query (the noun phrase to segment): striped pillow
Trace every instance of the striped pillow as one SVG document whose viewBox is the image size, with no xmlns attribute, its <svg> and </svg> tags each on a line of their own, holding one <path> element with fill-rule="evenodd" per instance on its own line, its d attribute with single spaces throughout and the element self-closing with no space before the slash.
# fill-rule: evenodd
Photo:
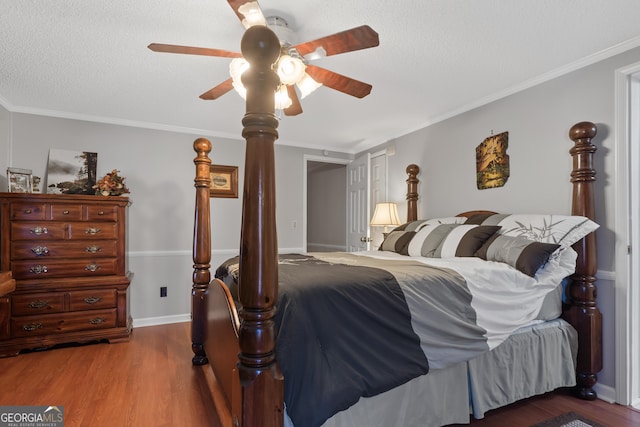
<svg viewBox="0 0 640 427">
<path fill-rule="evenodd" d="M 466 224 L 445 224 L 437 227 L 446 227 L 449 229 L 433 254 L 433 257 L 438 258 L 463 257 L 470 257 L 475 256 L 476 251 L 481 248 L 483 244 L 501 228 L 500 226 L 490 226 Z"/>
<path fill-rule="evenodd" d="M 389 251 L 394 252 L 405 255 L 409 255 L 407 251 L 409 243 L 412 239 L 416 233 L 415 231 L 398 231 L 394 230 L 387 235 L 379 248 L 380 251 Z"/>
<path fill-rule="evenodd" d="M 437 258 L 451 257 L 474 256 L 474 254 L 490 236 L 494 234 L 500 227 L 494 226 L 484 226 L 460 224 L 442 224 L 438 225 L 428 225 L 419 230 L 410 242 L 408 248 L 408 254 L 411 256 L 417 256 Z"/>
<path fill-rule="evenodd" d="M 528 276 L 535 277 L 536 272 L 545 265 L 551 255 L 560 245 L 556 244 L 537 242 L 525 238 L 496 234 L 486 241 L 482 247 L 476 252 L 476 256 L 489 261 L 503 262 L 515 268 Z"/>
<path fill-rule="evenodd" d="M 427 225 L 420 229 L 411 240 L 408 246 L 408 256 L 414 256 L 433 257 L 435 251 L 442 240 L 445 236 L 449 227 L 442 227 L 439 225 Z"/>
</svg>

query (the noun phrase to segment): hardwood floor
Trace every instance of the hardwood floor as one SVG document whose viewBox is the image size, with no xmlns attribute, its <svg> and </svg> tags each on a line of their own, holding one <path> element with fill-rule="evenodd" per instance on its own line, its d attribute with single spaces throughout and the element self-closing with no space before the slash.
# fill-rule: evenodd
<svg viewBox="0 0 640 427">
<path fill-rule="evenodd" d="M 205 404 L 208 389 L 199 368 L 191 365 L 190 323 L 173 324 L 135 329 L 130 342 L 113 344 L 104 343 L 21 354 L 16 357 L 0 359 L 0 405 L 64 405 L 65 427 L 116 427 L 127 426 L 144 427 L 149 426 L 172 427 L 185 426 L 220 427 L 216 414 L 210 405 Z"/>
<path fill-rule="evenodd" d="M 574 412 L 607 427 L 633 427 L 640 426 L 640 412 L 615 404 L 611 404 L 599 399 L 592 401 L 583 401 L 572 396 L 567 389 L 554 392 L 524 400 L 505 407 L 490 411 L 486 414 L 484 419 L 472 421 L 470 427 L 528 427 L 533 424 L 538 423 L 568 412 Z"/>
<path fill-rule="evenodd" d="M 82 345 L 23 354 L 17 357 L 0 359 L 0 405 L 64 405 L 66 427 L 148 427 L 221 427 L 218 419 L 209 402 L 209 389 L 202 373 L 202 367 L 191 366 L 190 323 L 180 323 L 135 329 L 131 341 L 127 343 Z M 488 413 L 484 419 L 473 421 L 470 427 L 525 427 L 571 410 L 608 427 L 631 427 L 640 425 L 640 412 L 599 400 L 587 402 L 576 399 L 563 390 L 523 401 Z"/>
</svg>

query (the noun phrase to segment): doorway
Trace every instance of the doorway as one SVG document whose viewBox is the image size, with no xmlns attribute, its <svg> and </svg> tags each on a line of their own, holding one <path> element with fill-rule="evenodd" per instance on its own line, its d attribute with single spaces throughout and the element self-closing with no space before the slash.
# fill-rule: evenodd
<svg viewBox="0 0 640 427">
<path fill-rule="evenodd" d="M 303 248 L 308 252 L 323 252 L 346 251 L 346 232 L 347 228 L 346 217 L 346 175 L 347 165 L 351 160 L 316 156 L 304 156 L 304 195 L 303 200 L 305 224 L 303 228 Z"/>
</svg>

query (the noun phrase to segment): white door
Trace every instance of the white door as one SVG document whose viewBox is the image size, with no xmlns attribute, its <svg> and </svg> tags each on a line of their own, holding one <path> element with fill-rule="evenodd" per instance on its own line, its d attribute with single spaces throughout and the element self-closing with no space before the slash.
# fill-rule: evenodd
<svg viewBox="0 0 640 427">
<path fill-rule="evenodd" d="M 347 166 L 347 246 L 349 252 L 363 251 L 369 249 L 369 218 L 370 214 L 369 209 L 369 164 L 370 156 L 368 153 L 358 158 Z"/>
<path fill-rule="evenodd" d="M 371 213 L 373 213 L 377 203 L 390 201 L 388 200 L 387 181 L 387 160 L 386 151 L 382 151 L 371 155 L 370 164 L 370 201 L 369 208 Z M 370 246 L 373 248 L 377 248 L 381 245 L 383 238 L 382 232 L 385 231 L 380 227 L 373 227 L 370 231 Z"/>
</svg>

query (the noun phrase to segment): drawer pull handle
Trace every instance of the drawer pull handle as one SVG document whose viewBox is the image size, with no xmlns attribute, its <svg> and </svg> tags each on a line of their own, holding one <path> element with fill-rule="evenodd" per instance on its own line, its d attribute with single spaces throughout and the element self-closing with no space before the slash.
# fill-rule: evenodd
<svg viewBox="0 0 640 427">
<path fill-rule="evenodd" d="M 45 273 L 49 272 L 48 271 L 48 267 L 45 265 L 35 265 L 28 270 L 32 273 L 38 274 Z"/>
<path fill-rule="evenodd" d="M 37 246 L 32 248 L 31 249 L 31 250 L 34 254 L 38 256 L 47 255 L 49 254 L 49 251 L 47 247 Z"/>
<path fill-rule="evenodd" d="M 92 296 L 90 297 L 84 298 L 84 302 L 92 305 L 102 301 L 102 298 L 100 297 Z"/>
<path fill-rule="evenodd" d="M 101 247 L 99 247 L 94 245 L 92 246 L 86 247 L 85 251 L 89 253 L 96 253 L 101 251 Z"/>
<path fill-rule="evenodd" d="M 42 324 L 38 323 L 30 323 L 32 324 L 27 324 L 23 326 L 23 330 L 27 332 L 32 332 L 42 328 L 43 327 Z"/>
<path fill-rule="evenodd" d="M 68 215 L 70 211 L 69 210 L 65 210 L 61 213 L 63 213 L 63 215 Z"/>
<path fill-rule="evenodd" d="M 26 214 L 30 214 L 32 213 L 32 209 L 25 209 L 24 212 Z"/>
<path fill-rule="evenodd" d="M 98 214 L 99 215 L 101 216 L 104 215 L 104 211 L 99 211 Z"/>
<path fill-rule="evenodd" d="M 94 318 L 90 320 L 89 321 L 90 324 L 95 325 L 99 325 L 105 322 L 106 320 L 106 319 L 98 317 L 99 318 Z"/>
<path fill-rule="evenodd" d="M 85 270 L 93 272 L 98 271 L 96 270 L 100 269 L 100 265 L 96 264 L 90 264 L 85 266 Z"/>
<path fill-rule="evenodd" d="M 94 235 L 98 234 L 101 230 L 100 228 L 92 227 L 88 228 L 87 228 L 85 232 L 87 234 Z"/>
<path fill-rule="evenodd" d="M 37 227 L 30 230 L 32 233 L 37 235 L 46 234 L 48 233 L 48 229 L 45 227 Z"/>
<path fill-rule="evenodd" d="M 33 301 L 28 304 L 29 308 L 38 309 L 46 308 L 49 307 L 48 301 L 45 301 L 39 300 L 37 301 Z"/>
</svg>

